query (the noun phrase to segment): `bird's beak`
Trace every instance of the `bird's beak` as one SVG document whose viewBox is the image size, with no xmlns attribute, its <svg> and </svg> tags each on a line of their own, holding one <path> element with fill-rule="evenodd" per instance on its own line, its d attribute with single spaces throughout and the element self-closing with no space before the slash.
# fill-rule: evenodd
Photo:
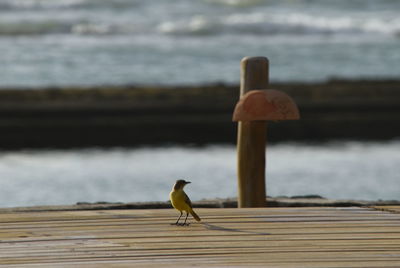
<svg viewBox="0 0 400 268">
<path fill-rule="evenodd" d="M 186 181 L 185 184 L 187 184 L 192 183 L 190 181 Z"/>
</svg>

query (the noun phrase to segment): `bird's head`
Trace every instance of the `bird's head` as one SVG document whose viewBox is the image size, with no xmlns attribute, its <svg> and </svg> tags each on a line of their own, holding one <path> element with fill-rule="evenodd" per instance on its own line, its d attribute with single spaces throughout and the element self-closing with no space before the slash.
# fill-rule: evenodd
<svg viewBox="0 0 400 268">
<path fill-rule="evenodd" d="M 183 189 L 185 185 L 191 183 L 191 182 L 183 180 L 177 180 L 173 188 L 175 189 L 173 190 L 176 190 Z"/>
</svg>

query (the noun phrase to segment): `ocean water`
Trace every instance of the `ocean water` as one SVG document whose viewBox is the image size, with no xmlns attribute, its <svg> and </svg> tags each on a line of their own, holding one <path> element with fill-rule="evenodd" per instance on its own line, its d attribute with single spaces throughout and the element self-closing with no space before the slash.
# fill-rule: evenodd
<svg viewBox="0 0 400 268">
<path fill-rule="evenodd" d="M 192 200 L 200 200 L 206 198 L 224 198 L 237 196 L 236 161 L 235 146 L 225 146 L 215 145 L 203 147 L 162 147 L 129 149 L 123 148 L 101 149 L 0 152 L 0 207 L 66 204 L 74 204 L 78 202 L 96 202 L 100 201 L 113 202 L 167 201 L 169 192 L 176 179 L 186 179 L 193 182 L 186 189 Z M 271 196 L 286 196 L 316 194 L 329 198 L 343 199 L 386 200 L 400 200 L 400 179 L 399 175 L 400 151 L 400 140 L 384 142 L 361 142 L 353 141 L 318 144 L 286 143 L 270 145 L 267 149 L 267 166 L 266 170 L 267 194 Z"/>
<path fill-rule="evenodd" d="M 270 81 L 322 81 L 333 78 L 398 78 L 400 74 L 400 1 L 388 0 L 167 0 L 0 0 L 0 88 L 37 88 L 51 86 L 90 86 L 139 84 L 150 85 L 191 85 L 209 83 L 239 83 L 239 61 L 246 56 L 267 56 L 270 60 Z M 186 188 L 192 199 L 236 197 L 235 147 L 216 145 L 203 147 L 176 147 L 91 149 L 71 150 L 26 150 L 0 153 L 0 207 L 65 204 L 105 201 L 110 202 L 165 201 L 174 181 L 180 177 L 194 182 Z M 267 163 L 267 191 L 270 196 L 316 194 L 329 198 L 380 199 L 400 199 L 398 168 L 400 141 L 376 142 L 360 142 L 352 141 L 314 145 L 293 143 L 268 146 Z"/>
<path fill-rule="evenodd" d="M 271 64 L 271 81 L 321 81 L 332 78 L 397 78 L 400 74 L 400 1 L 392 0 L 200 0 L 193 1 L 178 0 L 0 0 L 0 87 L 31 87 L 81 85 L 86 86 L 140 84 L 175 85 L 223 82 L 236 84 L 239 80 L 239 62 L 245 56 L 268 56 Z"/>
</svg>

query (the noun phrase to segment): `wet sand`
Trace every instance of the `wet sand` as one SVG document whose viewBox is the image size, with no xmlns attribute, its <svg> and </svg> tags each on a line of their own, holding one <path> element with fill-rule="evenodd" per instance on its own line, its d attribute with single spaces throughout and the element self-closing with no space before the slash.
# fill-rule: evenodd
<svg viewBox="0 0 400 268">
<path fill-rule="evenodd" d="M 232 113 L 239 96 L 239 85 L 214 85 L 169 87 L 155 86 L 134 86 L 118 87 L 108 86 L 89 88 L 0 89 L 0 148 L 5 149 L 38 148 L 55 148 L 129 146 L 183 144 L 201 145 L 212 143 L 221 143 L 234 144 L 236 140 L 236 123 L 231 121 Z M 381 140 L 398 138 L 400 134 L 400 80 L 361 80 L 357 81 L 335 80 L 323 83 L 287 83 L 271 84 L 270 88 L 281 90 L 289 94 L 298 104 L 302 119 L 297 121 L 273 122 L 268 124 L 268 142 L 293 141 L 307 141 L 316 142 L 334 139 Z"/>
</svg>

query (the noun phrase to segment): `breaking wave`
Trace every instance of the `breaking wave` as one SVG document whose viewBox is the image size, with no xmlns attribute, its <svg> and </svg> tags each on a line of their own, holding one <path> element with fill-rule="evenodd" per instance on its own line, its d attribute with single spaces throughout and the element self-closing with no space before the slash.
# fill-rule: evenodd
<svg viewBox="0 0 400 268">
<path fill-rule="evenodd" d="M 303 8 L 309 2 L 304 0 L 294 3 L 279 6 L 278 1 L 252 0 L 206 0 L 189 3 L 183 0 L 169 0 L 167 5 L 164 0 L 141 1 L 136 0 L 0 0 L 0 36 L 11 35 L 79 34 L 83 35 L 104 34 L 155 34 L 188 36 L 195 35 L 209 36 L 229 34 L 240 35 L 244 34 L 263 35 L 288 35 L 365 34 L 373 35 L 379 34 L 392 35 L 396 37 L 400 36 L 400 17 L 394 12 L 383 5 L 380 10 L 374 12 L 355 10 L 351 7 L 347 10 L 343 7 L 347 2 L 343 1 L 337 2 L 336 10 L 327 12 L 330 6 L 324 2 L 315 3 L 312 8 Z M 325 11 L 323 13 L 315 11 L 316 9 Z"/>
<path fill-rule="evenodd" d="M 27 35 L 25 36 L 40 35 L 63 34 L 95 35 L 108 35 L 119 34 L 134 33 L 136 28 L 133 26 L 102 23 L 98 23 L 84 22 L 75 23 L 52 21 L 45 21 L 41 22 L 37 22 L 33 23 L 27 22 L 22 22 L 11 24 L 0 23 L 0 36 L 20 36 Z"/>
<path fill-rule="evenodd" d="M 123 8 L 139 4 L 140 0 L 129 0 L 131 1 L 123 0 L 115 0 L 111 1 L 107 0 L 55 0 L 57 1 L 49 0 L 2 0 L 0 3 L 0 11 L 8 11 L 19 10 L 17 11 L 26 10 L 40 10 L 59 9 L 72 8 L 76 9 L 81 8 L 114 8 Z"/>
<path fill-rule="evenodd" d="M 365 19 L 345 17 L 334 18 L 318 17 L 302 14 L 277 15 L 271 16 L 261 13 L 253 14 L 237 14 L 229 15 L 223 18 L 209 18 L 202 16 L 196 16 L 187 20 L 183 20 L 169 21 L 160 23 L 157 29 L 162 33 L 166 34 L 185 35 L 191 35 L 240 34 L 273 35 L 283 34 L 290 35 L 310 35 L 333 34 L 384 34 L 397 36 L 400 32 L 400 18 L 396 18 L 392 20 L 376 19 L 378 18 Z"/>
<path fill-rule="evenodd" d="M 274 63 L 274 73 L 270 75 L 277 80 L 321 81 L 333 77 L 351 78 L 368 77 L 398 77 L 400 30 L 400 1 L 386 0 L 283 0 L 148 0 L 0 0 L 0 61 L 5 66 L 0 73 L 1 86 L 29 86 L 114 83 L 119 84 L 136 83 L 185 84 L 220 81 L 228 83 L 236 83 L 239 77 L 236 65 L 243 56 L 254 55 L 267 55 Z M 98 69 L 88 68 L 88 63 Z M 297 63 L 293 63 L 294 57 L 299 59 Z"/>
</svg>

